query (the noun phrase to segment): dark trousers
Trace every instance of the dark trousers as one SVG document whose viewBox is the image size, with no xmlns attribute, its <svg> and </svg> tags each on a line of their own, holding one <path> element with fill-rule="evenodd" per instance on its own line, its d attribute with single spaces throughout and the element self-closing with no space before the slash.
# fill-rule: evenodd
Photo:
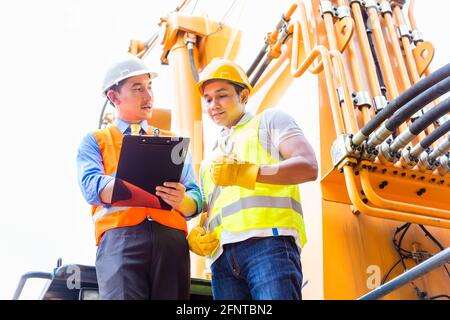
<svg viewBox="0 0 450 320">
<path fill-rule="evenodd" d="M 145 219 L 142 223 L 135 226 L 117 228 L 109 230 L 104 234 L 97 249 L 96 270 L 99 289 L 101 299 L 116 300 L 141 299 L 189 299 L 190 281 L 190 263 L 188 245 L 183 231 L 167 227 L 156 222 Z"/>
</svg>

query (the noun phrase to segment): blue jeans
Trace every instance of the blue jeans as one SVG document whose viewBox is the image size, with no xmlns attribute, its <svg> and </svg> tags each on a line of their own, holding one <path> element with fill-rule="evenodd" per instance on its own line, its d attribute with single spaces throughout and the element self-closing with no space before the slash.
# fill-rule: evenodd
<svg viewBox="0 0 450 320">
<path fill-rule="evenodd" d="M 241 242 L 224 245 L 224 253 L 211 265 L 212 277 L 212 289 L 214 299 L 221 300 L 301 300 L 302 270 L 299 253 L 293 237 L 287 236 L 273 236 L 275 237 L 251 238 Z"/>
</svg>

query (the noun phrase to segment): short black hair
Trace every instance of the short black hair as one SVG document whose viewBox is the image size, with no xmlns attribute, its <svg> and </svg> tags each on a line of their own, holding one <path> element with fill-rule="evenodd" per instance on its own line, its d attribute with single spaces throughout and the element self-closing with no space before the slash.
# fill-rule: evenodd
<svg viewBox="0 0 450 320">
<path fill-rule="evenodd" d="M 245 89 L 246 89 L 246 87 L 242 85 L 232 82 L 231 83 L 234 87 L 236 92 L 238 95 L 239 96 L 241 92 Z"/>
<path fill-rule="evenodd" d="M 125 83 L 128 78 L 127 78 L 125 79 L 124 79 L 115 84 L 113 84 L 109 89 L 108 87 L 107 91 L 112 90 L 120 93 L 120 91 L 122 87 Z"/>
<path fill-rule="evenodd" d="M 114 84 L 105 91 L 105 95 L 108 100 L 109 101 L 111 105 L 115 107 L 114 103 L 111 101 L 107 94 L 109 90 L 112 90 L 118 93 L 120 93 L 120 91 L 123 86 L 128 78 L 124 79 L 115 84 Z"/>
</svg>

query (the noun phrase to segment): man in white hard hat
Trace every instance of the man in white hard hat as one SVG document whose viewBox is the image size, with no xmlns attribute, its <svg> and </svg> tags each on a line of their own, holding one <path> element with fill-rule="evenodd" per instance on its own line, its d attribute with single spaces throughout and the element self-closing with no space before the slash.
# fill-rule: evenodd
<svg viewBox="0 0 450 320">
<path fill-rule="evenodd" d="M 188 246 L 186 239 L 187 231 L 186 218 L 200 212 L 203 206 L 200 190 L 196 183 L 193 169 L 190 161 L 185 162 L 180 183 L 167 182 L 157 188 L 157 194 L 174 209 L 170 210 L 136 207 L 116 207 L 110 205 L 121 144 L 124 136 L 128 134 L 151 134 L 147 121 L 151 118 L 153 105 L 152 81 L 157 75 L 149 70 L 142 60 L 130 55 L 111 66 L 105 76 L 102 92 L 117 109 L 117 118 L 112 126 L 87 134 L 80 145 L 77 158 L 79 182 L 83 194 L 88 203 L 92 205 L 92 216 L 95 227 L 95 235 L 97 247 L 96 270 L 101 299 L 188 299 L 190 286 L 190 264 Z M 161 135 L 173 135 L 172 133 L 161 130 Z"/>
<path fill-rule="evenodd" d="M 206 227 L 200 225 L 192 230 L 188 238 L 190 249 L 199 255 L 208 256 L 212 274 L 212 288 L 214 299 L 236 300 L 263 299 L 301 299 L 302 273 L 300 258 L 301 247 L 307 242 L 298 184 L 317 179 L 317 163 L 313 149 L 292 117 L 278 110 L 271 109 L 254 116 L 244 110 L 252 88 L 247 76 L 240 66 L 229 60 L 217 58 L 207 65 L 200 76 L 197 87 L 204 99 L 208 114 L 215 123 L 222 127 L 218 141 L 211 155 L 201 165 L 201 186 L 209 208 Z M 221 191 L 215 196 L 216 187 Z"/>
</svg>

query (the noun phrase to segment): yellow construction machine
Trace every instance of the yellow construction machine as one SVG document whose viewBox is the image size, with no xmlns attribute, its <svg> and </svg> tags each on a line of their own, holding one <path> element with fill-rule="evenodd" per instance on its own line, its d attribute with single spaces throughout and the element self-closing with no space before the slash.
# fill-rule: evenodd
<svg viewBox="0 0 450 320">
<path fill-rule="evenodd" d="M 450 160 L 449 156 L 450 100 L 444 96 L 450 89 L 450 64 L 440 66 L 435 70 L 429 70 L 435 48 L 420 32 L 414 18 L 414 0 L 313 0 L 309 3 L 298 0 L 285 9 L 274 6 L 274 30 L 263 30 L 251 36 L 261 38 L 261 49 L 254 52 L 254 61 L 246 69 L 255 90 L 251 93 L 257 103 L 251 107 L 255 114 L 277 106 L 293 83 L 307 77 L 317 80 L 318 104 L 314 105 L 298 96 L 288 111 L 320 126 L 316 149 L 320 155 L 321 179 L 300 190 L 309 241 L 301 255 L 305 281 L 303 292 L 304 299 L 448 299 L 450 294 L 450 275 L 447 267 L 450 260 Z M 197 173 L 204 154 L 204 126 L 201 97 L 194 87 L 200 71 L 215 57 L 236 58 L 241 48 L 241 36 L 245 31 L 207 17 L 191 15 L 184 10 L 191 1 L 182 1 L 175 11 L 161 18 L 158 31 L 147 41 L 131 40 L 129 52 L 143 59 L 161 43 L 160 62 L 168 66 L 171 75 L 175 104 L 171 110 L 155 110 L 153 124 L 191 138 L 191 151 Z M 208 271 L 203 258 L 192 255 L 192 276 L 208 294 Z M 114 116 L 104 109 L 99 126 L 110 122 Z M 311 108 L 316 110 L 317 118 L 311 118 Z M 190 221 L 191 228 L 199 222 Z"/>
</svg>

